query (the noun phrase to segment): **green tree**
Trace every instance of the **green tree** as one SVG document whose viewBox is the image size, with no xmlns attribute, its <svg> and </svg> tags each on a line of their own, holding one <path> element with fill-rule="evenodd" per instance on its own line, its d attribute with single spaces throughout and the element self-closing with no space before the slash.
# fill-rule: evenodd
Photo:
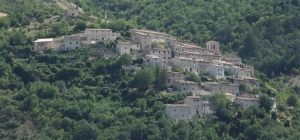
<svg viewBox="0 0 300 140">
<path fill-rule="evenodd" d="M 297 95 L 295 94 L 291 94 L 287 99 L 287 103 L 290 107 L 291 106 L 297 107 L 298 105 L 298 101 L 299 99 Z"/>
<path fill-rule="evenodd" d="M 76 140 L 89 140 L 96 139 L 98 136 L 100 132 L 98 128 L 95 125 L 91 124 L 90 124 L 84 120 L 81 120 L 77 122 L 76 123 L 74 127 L 73 139 Z"/>
<path fill-rule="evenodd" d="M 132 80 L 131 84 L 134 88 L 135 87 L 139 89 L 148 89 L 148 87 L 152 85 L 155 79 L 154 75 L 151 69 L 147 68 L 146 68 L 144 69 L 143 69 L 137 72 L 135 76 L 134 74 L 133 82 Z"/>
<path fill-rule="evenodd" d="M 126 53 L 122 55 L 121 55 L 118 60 L 121 65 L 123 65 L 127 66 L 131 64 L 132 64 L 132 59 L 131 55 L 130 55 Z"/>
<path fill-rule="evenodd" d="M 162 67 L 156 66 L 155 69 L 155 78 L 154 87 L 159 90 L 162 90 L 167 88 L 167 69 L 164 67 L 160 68 Z"/>
<path fill-rule="evenodd" d="M 74 32 L 78 32 L 83 31 L 86 29 L 87 25 L 85 21 L 81 20 L 79 21 L 78 21 L 73 29 Z"/>
<path fill-rule="evenodd" d="M 263 94 L 261 96 L 260 94 L 259 100 L 259 104 L 260 108 L 264 108 L 268 113 L 270 111 L 272 106 L 273 106 L 273 102 L 275 102 L 269 97 L 267 96 L 269 95 Z"/>
<path fill-rule="evenodd" d="M 199 77 L 197 76 L 193 73 L 192 72 L 188 72 L 186 76 L 186 80 L 196 82 L 196 83 L 200 83 L 201 82 Z"/>
<path fill-rule="evenodd" d="M 182 68 L 178 66 L 173 66 L 172 69 L 173 72 L 183 72 Z"/>
<path fill-rule="evenodd" d="M 244 84 L 240 84 L 239 87 L 239 91 L 241 92 L 245 92 L 246 90 L 246 85 Z"/>
</svg>

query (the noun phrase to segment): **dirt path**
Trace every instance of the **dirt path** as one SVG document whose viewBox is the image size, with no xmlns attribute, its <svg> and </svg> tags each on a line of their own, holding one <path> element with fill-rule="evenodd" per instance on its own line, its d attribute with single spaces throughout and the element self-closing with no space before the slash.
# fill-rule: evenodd
<svg viewBox="0 0 300 140">
<path fill-rule="evenodd" d="M 65 0 L 56 0 L 56 4 L 63 9 L 66 10 L 71 8 L 75 8 L 76 6 L 76 5 Z M 79 7 L 79 12 L 83 13 L 84 12 L 82 8 Z"/>
<path fill-rule="evenodd" d="M 0 12 L 0 17 L 6 17 L 8 15 L 5 13 Z"/>
</svg>

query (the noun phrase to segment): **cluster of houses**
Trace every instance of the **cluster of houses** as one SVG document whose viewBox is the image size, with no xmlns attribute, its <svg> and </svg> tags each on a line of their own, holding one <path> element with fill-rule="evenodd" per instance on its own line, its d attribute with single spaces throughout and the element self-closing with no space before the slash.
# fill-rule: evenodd
<svg viewBox="0 0 300 140">
<path fill-rule="evenodd" d="M 116 46 L 116 50 L 119 55 L 126 54 L 124 53 L 131 54 L 138 51 L 142 52 L 144 56 L 144 64 L 147 66 L 153 66 L 170 67 L 177 66 L 186 71 L 194 73 L 199 76 L 202 73 L 208 73 L 210 78 L 215 79 L 218 81 L 225 81 L 223 79 L 230 79 L 231 82 L 205 82 L 201 84 L 186 80 L 186 76 L 181 72 L 168 72 L 168 84 L 171 92 L 191 92 L 194 96 L 189 96 L 184 99 L 184 104 L 165 104 L 165 110 L 168 118 L 175 120 L 186 120 L 192 118 L 198 117 L 199 115 L 206 114 L 210 115 L 214 113 L 213 104 L 208 101 L 203 99 L 201 95 L 212 95 L 219 91 L 223 91 L 226 93 L 226 97 L 231 100 L 234 104 L 244 108 L 254 105 L 259 106 L 258 95 L 251 95 L 240 92 L 239 85 L 244 84 L 249 89 L 259 88 L 259 83 L 258 79 L 254 78 L 254 67 L 242 63 L 241 58 L 233 54 L 223 55 L 220 50 L 219 42 L 215 41 L 208 41 L 205 48 L 201 47 L 197 44 L 187 41 L 183 41 L 173 36 L 164 33 L 147 30 L 131 29 L 132 35 L 131 40 L 127 42 L 119 42 Z M 276 98 L 273 107 L 276 111 Z"/>
<path fill-rule="evenodd" d="M 242 83 L 249 89 L 259 88 L 259 79 L 253 78 L 254 72 L 254 67 L 242 63 L 241 58 L 233 54 L 223 55 L 220 50 L 219 42 L 215 41 L 210 41 L 206 42 L 206 46 L 202 47 L 197 44 L 187 41 L 179 40 L 178 38 L 165 33 L 148 30 L 134 29 L 130 29 L 131 37 L 129 41 L 119 41 L 112 48 L 118 55 L 139 53 L 143 55 L 144 66 L 151 66 L 172 67 L 177 66 L 186 71 L 199 75 L 204 73 L 208 73 L 208 76 L 218 82 L 212 82 L 196 83 L 191 81 L 187 81 L 183 72 L 168 72 L 168 78 L 169 92 L 175 93 L 178 92 L 191 92 L 194 96 L 189 96 L 184 100 L 184 104 L 166 104 L 166 113 L 169 118 L 176 120 L 186 120 L 202 114 L 214 114 L 213 105 L 208 101 L 203 100 L 202 95 L 212 95 L 219 91 L 224 91 L 229 99 L 235 104 L 245 108 L 249 107 L 251 105 L 259 105 L 257 96 L 249 97 L 240 91 L 239 87 Z M 84 35 L 75 35 L 65 36 L 63 40 L 57 41 L 52 38 L 35 40 L 34 49 L 38 51 L 43 51 L 50 48 L 60 51 L 74 50 L 87 45 L 95 44 L 101 41 L 109 41 L 116 40 L 120 33 L 114 32 L 110 29 L 86 29 Z M 231 82 L 219 82 L 221 81 L 226 81 L 220 79 L 230 79 Z"/>
<path fill-rule="evenodd" d="M 75 50 L 81 48 L 79 47 L 95 44 L 101 41 L 105 42 L 110 41 L 116 40 L 117 37 L 121 34 L 117 32 L 114 32 L 110 29 L 86 29 L 84 35 L 68 35 L 63 37 L 65 38 L 61 39 L 46 38 L 44 39 L 37 39 L 34 43 L 34 50 L 39 51 L 44 51 L 48 49 L 52 49 L 56 51 L 62 51 Z"/>
</svg>

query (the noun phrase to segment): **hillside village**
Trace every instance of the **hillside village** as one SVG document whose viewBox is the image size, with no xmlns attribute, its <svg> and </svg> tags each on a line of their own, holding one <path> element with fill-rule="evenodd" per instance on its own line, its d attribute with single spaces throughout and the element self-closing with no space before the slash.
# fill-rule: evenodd
<svg viewBox="0 0 300 140">
<path fill-rule="evenodd" d="M 122 41 L 117 38 L 122 35 L 109 29 L 86 29 L 84 34 L 63 36 L 63 39 L 50 38 L 38 39 L 34 42 L 34 50 L 39 51 L 44 51 L 48 49 L 52 49 L 56 51 L 66 51 L 75 50 L 85 46 L 96 46 L 104 42 L 117 41 L 116 45 L 112 46 L 112 52 L 119 56 L 126 54 L 135 55 L 140 54 L 143 58 L 143 64 L 146 66 L 156 66 L 168 68 L 169 72 L 167 73 L 168 93 L 174 94 L 179 93 L 192 93 L 193 96 L 187 96 L 184 100 L 184 104 L 165 104 L 165 113 L 168 118 L 176 121 L 197 118 L 204 114 L 212 116 L 215 112 L 213 103 L 208 100 L 205 100 L 202 96 L 213 95 L 218 92 L 224 92 L 227 98 L 233 102 L 233 105 L 239 106 L 245 109 L 252 105 L 259 106 L 258 94 L 249 94 L 244 91 L 240 91 L 240 85 L 245 85 L 249 90 L 259 89 L 259 83 L 258 79 L 254 78 L 254 67 L 243 63 L 240 57 L 234 54 L 222 55 L 219 42 L 213 40 L 206 42 L 205 48 L 193 42 L 178 39 L 177 37 L 164 33 L 156 31 L 139 29 L 130 29 L 131 35 L 130 40 L 126 41 Z M 200 83 L 186 80 L 186 75 L 182 72 L 173 72 L 169 71 L 175 66 L 179 67 L 183 70 L 193 73 L 198 76 L 206 73 L 211 80 Z M 76 16 L 80 13 L 77 5 L 76 8 L 66 9 L 64 16 Z M 128 66 L 123 69 L 128 72 L 132 69 L 137 71 L 142 68 L 139 66 Z M 274 103 L 271 109 L 276 112 L 277 100 L 273 97 Z"/>
<path fill-rule="evenodd" d="M 259 106 L 258 99 L 258 95 L 248 94 L 239 90 L 239 86 L 243 84 L 249 89 L 259 89 L 259 79 L 253 78 L 254 72 L 254 67 L 242 63 L 241 58 L 233 54 L 223 55 L 220 50 L 219 42 L 215 41 L 210 41 L 206 42 L 205 49 L 197 44 L 187 41 L 180 40 L 173 36 L 163 33 L 149 30 L 131 29 L 131 40 L 125 42 L 118 40 L 116 45 L 112 47 L 112 51 L 118 55 L 129 54 L 133 55 L 137 53 L 142 54 L 145 66 L 158 66 L 170 69 L 175 66 L 179 67 L 183 70 L 199 75 L 205 73 L 207 73 L 210 78 L 216 80 L 213 82 L 204 82 L 200 84 L 191 81 L 187 81 L 183 72 L 168 72 L 168 93 L 191 92 L 194 96 L 189 96 L 184 99 L 184 104 L 166 104 L 166 114 L 168 118 L 175 120 L 187 120 L 193 118 L 198 117 L 202 114 L 212 115 L 214 113 L 213 104 L 201 97 L 204 95 L 212 95 L 217 92 L 224 91 L 227 97 L 236 105 L 246 108 L 252 105 Z M 116 40 L 121 34 L 117 32 L 114 32 L 110 29 L 86 29 L 84 35 L 72 35 L 64 36 L 63 40 L 58 41 L 52 38 L 39 39 L 35 41 L 34 48 L 37 51 L 44 51 L 50 48 L 57 51 L 63 51 L 76 50 L 83 46 L 97 45 L 100 42 L 107 42 Z M 130 66 L 126 69 L 131 69 L 140 70 L 140 67 L 136 66 Z M 273 98 L 274 104 L 272 109 L 276 111 L 276 99 Z M 231 82 L 223 81 L 228 78 Z"/>
</svg>

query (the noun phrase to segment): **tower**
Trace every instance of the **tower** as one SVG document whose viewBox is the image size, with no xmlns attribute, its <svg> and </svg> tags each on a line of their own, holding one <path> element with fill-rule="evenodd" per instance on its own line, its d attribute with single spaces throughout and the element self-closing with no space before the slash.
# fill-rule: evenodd
<svg viewBox="0 0 300 140">
<path fill-rule="evenodd" d="M 206 46 L 207 50 L 210 50 L 214 51 L 215 55 L 221 55 L 220 49 L 219 46 L 219 42 L 215 41 L 208 41 L 207 43 L 206 41 Z"/>
</svg>

